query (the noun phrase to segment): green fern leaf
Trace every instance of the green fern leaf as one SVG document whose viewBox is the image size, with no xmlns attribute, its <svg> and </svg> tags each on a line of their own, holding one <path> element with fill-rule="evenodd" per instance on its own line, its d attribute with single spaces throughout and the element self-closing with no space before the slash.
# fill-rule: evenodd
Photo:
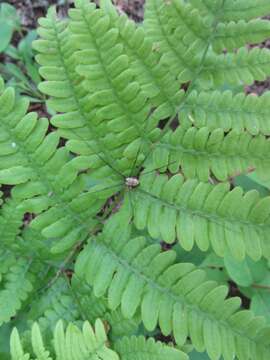
<svg viewBox="0 0 270 360">
<path fill-rule="evenodd" d="M 261 133 L 265 135 L 270 135 L 270 124 L 268 120 L 268 110 L 270 103 L 270 94 L 268 91 L 259 97 L 252 94 L 247 96 L 241 93 L 235 95 L 230 91 L 221 92 L 217 91 L 209 92 L 201 92 L 193 91 L 190 94 L 182 108 L 179 115 L 184 126 L 190 126 L 191 123 L 198 127 L 207 127 L 211 130 L 215 130 L 217 128 L 222 128 L 227 132 L 232 129 L 236 129 L 240 131 L 246 130 L 253 135 L 257 135 Z"/>
<path fill-rule="evenodd" d="M 226 22 L 233 21 L 237 21 L 243 19 L 247 20 L 258 17 L 263 16 L 270 12 L 270 3 L 266 0 L 236 0 L 238 1 L 230 0 L 226 0 L 222 13 L 220 15 L 222 21 Z M 191 0 L 191 3 L 196 7 L 200 9 L 204 14 L 215 13 L 220 6 L 223 0 Z"/>
<path fill-rule="evenodd" d="M 164 169 L 168 168 L 173 173 L 178 172 L 180 167 L 187 178 L 197 178 L 203 181 L 208 181 L 211 171 L 216 178 L 221 181 L 225 181 L 231 176 L 246 172 L 251 169 L 256 168 L 257 172 L 266 176 L 269 172 L 270 157 L 268 157 L 270 148 L 270 144 L 266 138 L 262 136 L 253 137 L 247 133 L 241 133 L 237 130 L 233 130 L 226 134 L 222 129 L 216 129 L 211 132 L 205 127 L 198 129 L 194 127 L 180 127 L 175 131 L 170 131 L 164 137 L 155 147 L 151 154 L 153 168 Z"/>
<path fill-rule="evenodd" d="M 183 97 L 183 92 L 180 92 L 178 83 L 171 73 L 167 71 L 167 67 L 161 64 L 161 57 L 160 50 L 154 46 L 152 42 L 147 38 L 143 27 L 136 27 L 133 21 L 129 20 L 126 15 L 118 15 L 114 6 L 112 6 L 111 0 L 105 0 L 101 2 L 102 9 L 108 13 L 113 21 L 114 26 L 119 30 L 120 39 L 125 47 L 125 51 L 129 56 L 131 60 L 130 66 L 136 74 L 136 79 L 139 83 L 143 92 L 145 92 L 151 100 L 151 102 L 156 109 L 153 115 L 161 119 L 164 119 L 175 114 Z"/>
<path fill-rule="evenodd" d="M 201 75 L 199 80 L 205 88 L 217 87 L 225 83 L 236 86 L 244 83 L 248 85 L 252 84 L 255 80 L 262 81 L 268 77 L 270 73 L 270 51 L 266 49 L 253 48 L 253 49 L 249 51 L 245 48 L 240 48 L 237 53 L 231 53 L 220 55 L 209 54 L 205 61 Z"/>
<path fill-rule="evenodd" d="M 269 21 L 256 19 L 248 22 L 241 20 L 237 22 L 231 22 L 227 24 L 221 23 L 217 26 L 216 33 L 213 43 L 213 47 L 216 52 L 221 52 L 225 49 L 230 52 L 237 48 L 244 46 L 248 43 L 254 44 L 262 42 L 270 36 L 270 26 Z"/>
<path fill-rule="evenodd" d="M 46 93 L 57 98 L 48 104 L 61 111 L 65 111 L 64 108 L 59 108 L 57 104 L 61 102 L 63 96 L 74 104 L 66 114 L 57 115 L 52 119 L 52 123 L 61 129 L 59 134 L 71 140 L 66 145 L 71 151 L 88 157 L 89 161 L 94 168 L 102 166 L 106 163 L 113 169 L 124 172 L 133 163 L 139 143 L 132 152 L 128 151 L 128 158 L 121 159 L 123 152 L 129 143 L 137 139 L 139 135 L 144 137 L 143 123 L 149 113 L 149 108 L 146 104 L 146 98 L 139 85 L 134 79 L 134 74 L 129 68 L 129 59 L 123 52 L 119 37 L 118 31 L 104 14 L 86 1 L 79 1 L 75 4 L 78 8 L 70 11 L 71 22 L 68 29 L 61 29 L 62 23 L 57 23 L 53 12 L 49 13 L 48 18 L 41 21 L 43 27 L 39 30 L 45 39 L 35 42 L 36 49 L 42 52 L 37 58 L 42 67 L 42 74 L 48 81 L 43 84 L 41 90 Z M 49 65 L 54 64 L 55 68 L 60 65 L 62 70 L 57 81 L 54 72 L 52 77 Z M 50 89 L 55 89 L 58 81 L 58 89 L 68 88 L 67 94 L 52 94 Z M 108 56 L 112 46 L 118 44 L 117 49 L 112 58 Z M 56 36 L 57 41 L 49 45 L 47 38 Z M 92 69 L 100 74 L 91 80 Z M 149 132 L 154 129 L 157 119 L 154 124 L 150 123 Z M 54 50 L 51 55 L 47 53 L 52 46 Z M 73 49 L 81 50 L 74 54 Z M 113 131 L 114 135 L 109 135 L 109 131 Z M 95 32 L 98 25 L 100 32 Z M 124 72 L 124 76 L 120 76 L 120 72 Z M 62 56 L 64 52 L 67 60 Z M 70 31 L 74 34 L 69 37 Z M 66 75 L 63 78 L 62 72 Z"/>
<path fill-rule="evenodd" d="M 205 50 L 211 31 L 210 27 L 205 25 L 198 11 L 192 8 L 189 4 L 182 1 L 147 0 L 146 4 L 144 25 L 147 35 L 156 48 L 161 50 L 162 56 L 162 60 L 170 66 L 170 71 L 179 76 L 182 82 L 188 81 L 194 78 L 193 72 L 198 68 L 200 60 L 200 55 Z"/>
<path fill-rule="evenodd" d="M 250 191 L 244 195 L 241 187 L 229 192 L 229 184 L 223 184 L 213 185 L 193 180 L 184 181 L 183 176 L 175 175 L 169 179 L 164 175 L 158 176 L 151 173 L 141 177 L 140 187 L 132 193 L 134 209 L 134 223 L 139 230 L 147 227 L 149 234 L 156 239 L 161 238 L 168 243 L 173 243 L 177 238 L 184 249 L 190 251 L 196 243 L 202 251 L 207 251 L 210 245 L 217 255 L 224 256 L 226 250 L 239 261 L 243 260 L 246 254 L 256 261 L 263 256 L 270 258 L 268 241 L 269 221 L 269 197 L 261 199 L 256 191 Z"/>
<path fill-rule="evenodd" d="M 89 108 L 89 104 L 88 98 L 92 93 L 87 92 L 82 85 L 83 80 L 75 71 L 76 66 L 75 51 L 71 40 L 67 22 L 63 22 L 58 20 L 56 15 L 55 8 L 51 8 L 48 13 L 47 18 L 39 19 L 40 26 L 38 30 L 41 39 L 34 42 L 34 47 L 39 53 L 36 58 L 41 67 L 40 72 L 42 76 L 47 81 L 40 83 L 40 90 L 51 97 L 48 101 L 48 107 L 60 113 L 53 116 L 51 121 L 53 125 L 59 128 L 59 134 L 63 137 L 71 140 L 66 145 L 74 152 L 85 156 L 90 167 L 95 168 L 105 167 L 105 171 L 109 174 L 111 170 L 102 160 L 104 152 L 109 165 L 116 162 L 115 157 L 108 148 L 103 138 L 106 135 L 102 126 L 97 127 L 92 121 L 92 114 Z"/>
<path fill-rule="evenodd" d="M 10 249 L 11 247 L 15 250 L 13 246 L 19 233 L 22 222 L 23 216 L 23 212 L 18 209 L 18 202 L 13 199 L 7 199 L 0 209 L 0 225 L 1 243 Z"/>
<path fill-rule="evenodd" d="M 182 352 L 170 346 L 166 346 L 160 342 L 156 342 L 151 338 L 147 340 L 143 336 L 138 337 L 132 336 L 134 337 L 126 337 L 121 340 L 116 342 L 114 348 L 116 352 L 120 355 L 120 360 L 161 360 L 187 360 L 188 356 Z"/>
<path fill-rule="evenodd" d="M 2 281 L 2 285 L 0 289 L 0 322 L 1 326 L 4 323 L 9 322 L 12 317 L 16 315 L 17 311 L 21 308 L 23 301 L 27 299 L 29 293 L 31 293 L 33 289 L 32 285 L 30 281 L 29 268 L 30 266 L 29 261 L 21 259 L 19 260 L 14 259 L 14 263 L 10 265 L 8 272 L 4 277 L 4 281 Z"/>
<path fill-rule="evenodd" d="M 12 195 L 19 205 L 16 212 L 20 214 L 27 212 L 38 214 L 43 213 L 32 221 L 30 227 L 40 232 L 47 239 L 62 237 L 61 245 L 57 244 L 53 251 L 57 253 L 66 251 L 88 234 L 88 231 L 96 225 L 96 221 L 91 219 L 99 210 L 104 202 L 88 192 L 89 187 L 87 175 L 82 174 L 77 176 L 80 171 L 86 169 L 85 161 L 79 164 L 78 159 L 73 159 L 65 148 L 57 148 L 59 143 L 59 135 L 54 132 L 46 136 L 49 125 L 47 119 L 37 119 L 37 115 L 33 113 L 25 115 L 28 103 L 23 100 L 16 101 L 13 89 L 7 88 L 0 97 L 0 103 L 5 100 L 5 105 L 1 109 L 1 127 L 5 136 L 4 140 L 1 144 L 4 149 L 1 153 L 0 183 L 18 185 L 12 189 Z M 15 222 L 9 230 L 13 229 L 17 222 Z M 89 220 L 85 226 L 85 219 Z M 70 190 L 63 193 L 64 189 Z M 62 211 L 67 208 L 67 213 Z"/>
<path fill-rule="evenodd" d="M 146 123 L 150 109 L 146 95 L 142 91 L 138 82 L 136 81 L 135 74 L 130 66 L 130 59 L 124 52 L 123 46 L 119 37 L 119 30 L 113 26 L 112 21 L 109 16 L 104 14 L 102 10 L 96 10 L 94 6 L 88 4 L 88 1 L 75 1 L 76 9 L 70 11 L 71 20 L 70 28 L 73 33 L 72 40 L 74 47 L 77 46 L 79 51 L 76 53 L 77 65 L 76 70 L 80 76 L 85 78 L 84 85 L 89 94 L 94 94 L 88 98 L 89 104 L 93 106 L 92 121 L 96 124 L 107 128 L 107 132 L 112 132 L 114 136 L 110 135 L 106 136 L 105 144 L 109 141 L 112 149 L 121 146 L 122 150 L 121 155 L 127 149 L 127 145 L 130 150 L 133 146 L 134 151 L 128 151 L 128 157 L 132 160 L 129 164 L 133 163 L 136 156 L 141 139 L 147 140 L 153 138 L 159 131 L 156 127 L 158 120 L 154 118 Z M 140 156 L 142 159 L 144 147 L 143 146 Z M 134 148 L 133 143 L 138 145 Z"/>
</svg>

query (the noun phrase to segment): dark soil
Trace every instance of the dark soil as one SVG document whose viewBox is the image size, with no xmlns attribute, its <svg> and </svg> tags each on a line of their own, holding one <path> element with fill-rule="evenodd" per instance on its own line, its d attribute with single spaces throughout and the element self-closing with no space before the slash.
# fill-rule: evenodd
<svg viewBox="0 0 270 360">
<path fill-rule="evenodd" d="M 22 23 L 24 27 L 31 29 L 36 28 L 38 18 L 44 16 L 50 6 L 55 5 L 57 6 L 59 15 L 63 17 L 66 16 L 68 8 L 72 6 L 73 0 L 5 0 L 17 8 L 20 14 Z M 134 20 L 139 22 L 143 20 L 143 9 L 145 0 L 114 0 L 115 5 L 116 5 L 120 12 L 125 12 Z M 98 0 L 94 1 L 98 4 Z"/>
</svg>

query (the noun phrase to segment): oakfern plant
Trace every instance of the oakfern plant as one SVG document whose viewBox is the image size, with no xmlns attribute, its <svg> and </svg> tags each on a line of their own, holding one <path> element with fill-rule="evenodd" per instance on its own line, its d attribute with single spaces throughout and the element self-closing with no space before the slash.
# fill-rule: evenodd
<svg viewBox="0 0 270 360">
<path fill-rule="evenodd" d="M 257 264 L 270 259 L 270 197 L 261 197 L 257 191 L 244 192 L 239 186 L 231 189 L 229 179 L 256 169 L 257 176 L 270 176 L 270 123 L 269 119 L 270 95 L 266 93 L 260 97 L 245 95 L 243 86 L 270 76 L 270 51 L 257 47 L 247 48 L 246 44 L 257 44 L 270 36 L 270 22 L 258 18 L 270 12 L 270 0 L 146 0 L 144 24 L 137 25 L 116 9 L 110 0 L 100 0 L 100 8 L 87 0 L 76 0 L 67 19 L 58 19 L 54 8 L 50 9 L 46 18 L 40 19 L 39 38 L 34 44 L 43 81 L 38 88 L 48 96 L 47 106 L 52 117 L 48 120 L 28 111 L 28 103 L 1 81 L 0 114 L 0 182 L 4 187 L 0 221 L 1 251 L 0 330 L 2 334 L 8 333 L 7 327 L 14 327 L 10 340 L 11 359 L 62 360 L 100 359 L 185 360 L 193 347 L 199 352 L 206 351 L 211 359 L 268 360 L 270 356 L 270 328 L 263 317 L 256 316 L 249 310 L 242 310 L 240 298 L 228 296 L 228 287 L 213 280 L 212 276 L 199 265 L 186 262 L 182 251 L 190 252 L 191 263 L 195 252 L 238 264 L 247 260 Z M 10 358 L 2 347 L 1 359 Z M 166 344 L 156 341 L 167 336 Z"/>
</svg>

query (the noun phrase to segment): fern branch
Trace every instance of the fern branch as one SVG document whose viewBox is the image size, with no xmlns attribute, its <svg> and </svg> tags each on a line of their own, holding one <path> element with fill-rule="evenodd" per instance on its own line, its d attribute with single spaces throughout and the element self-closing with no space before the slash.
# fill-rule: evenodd
<svg viewBox="0 0 270 360">
<path fill-rule="evenodd" d="M 82 145 L 78 154 L 89 155 L 89 164 L 94 168 L 108 166 L 109 173 L 112 168 L 117 174 L 119 172 L 115 157 L 110 150 L 103 138 L 106 134 L 103 129 L 92 124 L 91 114 L 89 108 L 88 95 L 92 95 L 83 88 L 82 83 L 83 79 L 75 72 L 76 62 L 74 54 L 75 50 L 70 39 L 71 34 L 68 29 L 68 22 L 59 21 L 56 15 L 55 8 L 50 8 L 47 17 L 39 20 L 41 26 L 38 30 L 42 38 L 34 42 L 34 47 L 40 53 L 37 57 L 37 61 L 41 64 L 40 73 L 47 80 L 39 85 L 40 90 L 47 95 L 51 95 L 47 105 L 53 110 L 63 112 L 52 117 L 51 122 L 60 129 L 59 134 L 70 140 L 66 146 L 76 153 L 77 145 L 73 147 L 73 141 L 77 144 L 78 141 L 84 145 L 84 152 Z M 66 92 L 61 91 L 64 87 Z"/>
<path fill-rule="evenodd" d="M 189 4 L 185 4 L 177 1 L 165 2 L 161 0 L 149 0 L 146 2 L 144 26 L 146 30 L 147 36 L 156 47 L 161 50 L 162 56 L 162 60 L 169 65 L 171 71 L 179 76 L 182 82 L 187 82 L 193 78 L 193 72 L 198 66 L 198 56 L 204 51 L 207 41 L 209 29 L 206 28 L 200 18 L 198 12 L 192 10 Z M 173 23 L 174 27 L 177 22 L 179 25 L 179 35 L 185 33 L 185 37 L 181 39 L 176 35 L 177 31 L 170 27 Z M 171 15 L 174 21 L 168 21 Z"/>
<path fill-rule="evenodd" d="M 251 135 L 257 135 L 261 133 L 265 135 L 270 135 L 270 124 L 268 120 L 269 116 L 270 94 L 268 91 L 259 97 L 252 95 L 247 95 L 240 93 L 236 95 L 229 91 L 223 92 L 216 91 L 210 92 L 199 92 L 195 91 L 191 92 L 179 114 L 181 123 L 185 126 L 190 126 L 191 123 L 200 128 L 205 126 L 211 130 L 218 128 L 222 128 L 226 132 L 232 129 L 235 129 L 241 131 L 247 130 Z"/>
<path fill-rule="evenodd" d="M 23 222 L 23 212 L 18 210 L 18 202 L 13 199 L 8 199 L 2 206 L 0 210 L 0 226 L 1 242 L 3 246 L 10 248 L 14 248 L 15 241 L 20 231 L 20 227 L 22 226 Z"/>
<path fill-rule="evenodd" d="M 130 68 L 130 59 L 123 51 L 123 47 L 119 38 L 119 32 L 111 23 L 110 17 L 105 15 L 101 10 L 96 10 L 94 6 L 90 6 L 87 1 L 76 1 L 77 9 L 69 13 L 72 19 L 70 26 L 71 30 L 74 34 L 73 41 L 79 49 L 77 55 L 78 65 L 76 69 L 78 73 L 86 78 L 84 85 L 89 92 L 94 91 L 95 95 L 88 100 L 95 105 L 95 111 L 91 114 L 96 124 L 103 122 L 108 130 L 115 132 L 114 139 L 110 138 L 111 147 L 121 143 L 124 148 L 129 148 L 124 153 L 133 160 L 136 154 L 138 140 L 151 138 L 160 132 L 156 129 L 157 119 L 153 118 L 146 128 L 145 123 L 150 110 L 146 95 L 141 90 L 140 86 L 136 80 L 134 72 Z M 93 70 L 97 71 L 98 76 L 92 77 Z M 91 52 L 92 58 L 88 58 Z M 114 45 L 115 50 L 111 51 Z"/>
<path fill-rule="evenodd" d="M 87 192 L 87 176 L 82 174 L 78 176 L 78 172 L 85 168 L 85 164 L 79 164 L 76 158 L 73 162 L 69 153 L 65 148 L 57 149 L 59 138 L 57 134 L 53 132 L 46 136 L 49 122 L 45 119 L 38 120 L 35 112 L 25 115 L 28 103 L 24 100 L 16 101 L 13 88 L 6 88 L 0 98 L 0 103 L 4 103 L 0 111 L 1 125 L 5 138 L 1 145 L 6 148 L 1 153 L 0 183 L 18 185 L 11 190 L 15 201 L 20 202 L 16 211 L 22 214 L 26 212 L 42 214 L 31 222 L 30 227 L 40 232 L 46 238 L 53 238 L 62 237 L 62 247 L 59 251 L 65 251 L 87 234 L 97 222 L 91 219 L 103 205 L 104 200 L 97 200 L 95 195 Z M 88 208 L 92 204 L 92 208 Z"/>
<path fill-rule="evenodd" d="M 268 0 L 236 0 L 238 1 L 230 0 L 226 0 L 226 2 L 222 16 L 222 21 L 227 22 L 232 21 L 236 21 L 244 19 L 245 20 L 249 20 L 253 18 L 261 17 L 270 12 L 270 5 Z M 221 0 L 191 0 L 192 5 L 197 8 L 201 10 L 204 15 L 212 13 L 214 16 L 215 10 L 219 7 Z"/>
<path fill-rule="evenodd" d="M 155 116 L 161 119 L 164 119 L 174 114 L 180 103 L 183 93 L 179 91 L 179 86 L 176 80 L 163 64 L 161 64 L 161 59 L 160 49 L 154 47 L 154 45 L 147 37 L 143 27 L 138 27 L 125 15 L 119 16 L 114 6 L 112 5 L 111 0 L 103 0 L 100 5 L 104 11 L 110 15 L 114 25 L 119 31 L 120 38 L 124 45 L 126 53 L 128 54 L 131 60 L 131 64 L 130 65 L 136 75 L 136 79 L 141 86 L 142 90 L 148 95 L 154 107 L 158 107 L 155 110 Z"/>
<path fill-rule="evenodd" d="M 258 173 L 266 175 L 269 171 L 270 157 L 269 158 L 270 143 L 265 137 L 261 136 L 253 137 L 247 133 L 240 133 L 236 129 L 226 134 L 222 129 L 216 129 L 211 132 L 205 127 L 198 129 L 194 127 L 179 127 L 176 131 L 167 133 L 162 142 L 156 145 L 151 155 L 152 158 L 149 162 L 153 168 L 160 168 L 163 172 L 168 168 L 174 174 L 181 168 L 185 176 L 189 178 L 197 178 L 203 181 L 208 181 L 211 171 L 216 178 L 221 181 L 226 181 L 230 176 L 247 172 L 250 169 L 257 169 Z"/>
<path fill-rule="evenodd" d="M 231 53 L 219 55 L 210 54 L 205 61 L 200 79 L 202 85 L 207 88 L 217 87 L 226 83 L 233 85 L 252 84 L 255 80 L 264 81 L 270 74 L 270 50 L 264 49 L 254 48 L 250 51 L 245 48 L 240 48 L 237 53 Z"/>
<path fill-rule="evenodd" d="M 177 175 L 168 180 L 167 176 L 163 175 L 158 176 L 151 174 L 142 177 L 140 187 L 131 193 L 134 206 L 134 222 L 138 229 L 148 228 L 149 234 L 154 238 L 161 238 L 168 243 L 173 243 L 177 237 L 183 249 L 190 251 L 196 243 L 201 250 L 205 251 L 211 246 L 214 252 L 220 256 L 224 256 L 225 252 L 229 251 L 231 255 L 241 261 L 247 254 L 256 261 L 263 256 L 269 257 L 268 233 L 269 229 L 269 198 L 258 199 L 258 192 L 251 191 L 244 195 L 241 187 L 229 192 L 228 184 L 220 184 L 215 186 L 193 180 L 184 181 L 182 177 Z"/>
<path fill-rule="evenodd" d="M 120 360 L 165 360 L 187 360 L 188 356 L 179 350 L 169 346 L 164 345 L 160 342 L 156 342 L 151 338 L 147 340 L 142 336 L 138 337 L 132 336 L 134 337 L 126 337 L 121 340 L 116 342 L 114 346 L 115 351 L 120 355 Z"/>
<path fill-rule="evenodd" d="M 270 37 L 270 25 L 268 20 L 255 19 L 248 22 L 241 20 L 237 22 L 231 22 L 227 24 L 219 23 L 216 30 L 217 32 L 214 39 L 213 43 L 213 47 L 216 52 L 220 52 L 225 49 L 228 51 L 233 52 L 235 48 L 239 48 L 248 44 L 253 44 L 260 43 Z"/>
<path fill-rule="evenodd" d="M 32 284 L 29 279 L 31 278 L 29 274 L 29 270 L 32 262 L 22 259 L 18 260 L 14 259 L 13 265 L 11 262 L 8 272 L 5 276 L 0 291 L 0 302 L 1 306 L 0 311 L 0 322 L 1 326 L 4 323 L 9 322 L 12 317 L 16 315 L 17 311 L 21 308 L 22 302 L 26 300 L 29 294 L 33 289 Z"/>
</svg>

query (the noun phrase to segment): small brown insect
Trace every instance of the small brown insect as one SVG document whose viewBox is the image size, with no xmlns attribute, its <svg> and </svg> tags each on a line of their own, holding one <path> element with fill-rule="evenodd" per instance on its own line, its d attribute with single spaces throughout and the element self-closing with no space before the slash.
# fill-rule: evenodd
<svg viewBox="0 0 270 360">
<path fill-rule="evenodd" d="M 127 178 L 126 178 L 125 182 L 128 187 L 130 188 L 134 188 L 138 186 L 139 184 L 139 180 L 137 178 L 133 177 L 129 177 Z"/>
</svg>

